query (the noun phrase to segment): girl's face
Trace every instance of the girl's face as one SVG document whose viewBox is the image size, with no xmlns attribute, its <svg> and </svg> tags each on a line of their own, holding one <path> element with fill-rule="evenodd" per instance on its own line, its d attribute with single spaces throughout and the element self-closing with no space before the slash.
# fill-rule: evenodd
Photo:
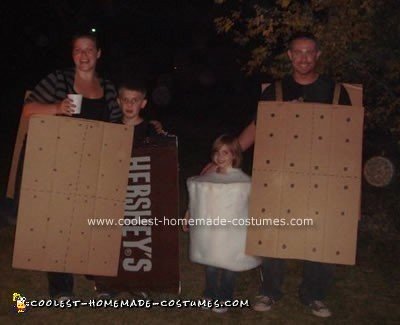
<svg viewBox="0 0 400 325">
<path fill-rule="evenodd" d="M 220 149 L 214 153 L 213 157 L 213 161 L 220 169 L 225 170 L 228 168 L 232 167 L 234 157 L 231 151 L 227 145 L 222 145 Z"/>
<path fill-rule="evenodd" d="M 77 69 L 83 71 L 88 71 L 95 70 L 97 61 L 100 57 L 101 53 L 101 50 L 97 48 L 96 43 L 90 38 L 83 37 L 75 40 L 73 45 L 72 54 L 73 60 Z"/>
</svg>

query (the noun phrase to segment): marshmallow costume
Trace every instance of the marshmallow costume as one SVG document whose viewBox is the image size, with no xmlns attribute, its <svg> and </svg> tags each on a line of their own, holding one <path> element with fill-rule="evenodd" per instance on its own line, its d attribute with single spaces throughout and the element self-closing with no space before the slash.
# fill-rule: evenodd
<svg viewBox="0 0 400 325">
<path fill-rule="evenodd" d="M 248 203 L 251 185 L 250 177 L 239 169 L 231 168 L 224 174 L 214 172 L 201 176 L 192 177 L 187 180 L 190 202 L 189 207 L 191 219 L 190 230 L 190 258 L 193 262 L 227 269 L 233 271 L 245 271 L 256 267 L 261 264 L 261 258 L 245 255 L 246 231 L 246 222 L 248 214 Z"/>
</svg>

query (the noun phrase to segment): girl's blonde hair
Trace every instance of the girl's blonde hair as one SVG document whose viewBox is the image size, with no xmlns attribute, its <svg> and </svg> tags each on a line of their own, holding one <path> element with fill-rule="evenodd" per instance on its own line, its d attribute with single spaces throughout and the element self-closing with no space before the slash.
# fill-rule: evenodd
<svg viewBox="0 0 400 325">
<path fill-rule="evenodd" d="M 211 154 L 211 158 L 213 158 L 214 154 L 224 145 L 226 145 L 229 149 L 233 157 L 232 166 L 232 167 L 236 168 L 240 167 L 242 160 L 242 151 L 239 143 L 237 139 L 237 138 L 227 134 L 223 134 L 214 141 L 212 148 Z"/>
</svg>

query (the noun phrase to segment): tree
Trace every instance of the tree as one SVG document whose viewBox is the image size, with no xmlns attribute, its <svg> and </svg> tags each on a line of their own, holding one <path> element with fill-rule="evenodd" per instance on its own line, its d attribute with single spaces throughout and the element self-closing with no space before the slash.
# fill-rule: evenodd
<svg viewBox="0 0 400 325">
<path fill-rule="evenodd" d="M 226 36 L 242 48 L 244 54 L 241 60 L 243 70 L 250 74 L 261 72 L 277 78 L 289 71 L 290 66 L 285 54 L 287 41 L 294 31 L 311 31 L 321 42 L 321 48 L 324 53 L 320 67 L 321 71 L 346 82 L 363 83 L 365 91 L 366 121 L 368 127 L 389 130 L 394 133 L 400 133 L 400 118 L 398 112 L 400 104 L 400 50 L 397 0 L 254 0 L 215 0 L 217 12 L 214 20 L 217 32 Z"/>
</svg>

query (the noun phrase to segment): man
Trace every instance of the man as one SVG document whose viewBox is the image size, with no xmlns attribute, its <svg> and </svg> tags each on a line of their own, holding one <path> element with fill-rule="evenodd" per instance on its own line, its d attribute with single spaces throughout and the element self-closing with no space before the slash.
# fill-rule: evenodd
<svg viewBox="0 0 400 325">
<path fill-rule="evenodd" d="M 288 55 L 292 65 L 292 74 L 284 77 L 280 85 L 272 85 L 263 92 L 260 99 L 269 101 L 276 100 L 277 95 L 284 101 L 292 101 L 326 103 L 332 103 L 335 90 L 335 83 L 329 78 L 319 75 L 316 70 L 316 65 L 321 53 L 317 41 L 313 35 L 308 33 L 300 33 L 293 36 L 289 44 Z M 310 307 L 313 314 L 320 317 L 330 317 L 331 313 L 323 301 L 332 282 L 333 277 L 334 265 L 314 262 L 304 261 L 303 278 L 299 290 L 300 302 Z M 253 306 L 255 311 L 268 311 L 283 295 L 281 289 L 284 279 L 285 263 L 284 259 L 265 257 L 262 266 L 263 281 L 260 295 Z M 243 151 L 247 149 L 254 144 L 256 124 L 254 120 L 243 130 L 239 137 L 239 142 Z M 345 89 L 341 87 L 340 91 L 339 104 L 346 105 L 352 104 Z M 280 94 L 275 94 L 277 88 Z"/>
</svg>

